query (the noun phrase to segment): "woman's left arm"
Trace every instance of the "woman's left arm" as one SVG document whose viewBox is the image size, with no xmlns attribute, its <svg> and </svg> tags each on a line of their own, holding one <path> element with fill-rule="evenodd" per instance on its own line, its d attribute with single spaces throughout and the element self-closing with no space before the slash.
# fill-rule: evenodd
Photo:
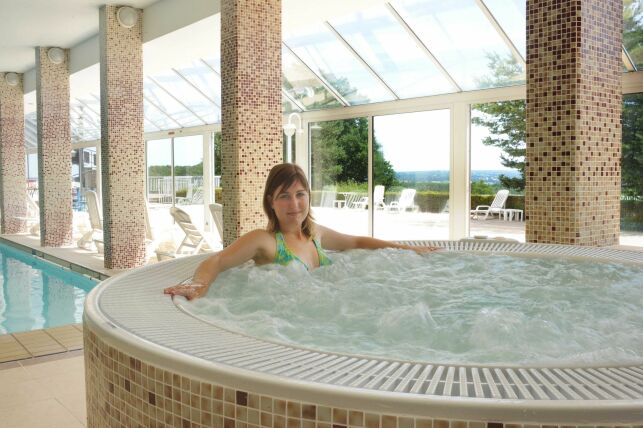
<svg viewBox="0 0 643 428">
<path fill-rule="evenodd" d="M 326 249 L 342 251 L 352 249 L 368 249 L 395 248 L 412 250 L 420 253 L 429 252 L 440 250 L 436 247 L 418 246 L 411 246 L 364 236 L 357 236 L 344 234 L 320 225 L 316 225 L 317 234 L 321 240 L 322 247 Z"/>
</svg>

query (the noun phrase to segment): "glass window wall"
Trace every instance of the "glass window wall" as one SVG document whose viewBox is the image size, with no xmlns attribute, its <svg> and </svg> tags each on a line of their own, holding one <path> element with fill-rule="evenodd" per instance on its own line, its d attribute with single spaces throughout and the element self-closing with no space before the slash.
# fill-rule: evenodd
<svg viewBox="0 0 643 428">
<path fill-rule="evenodd" d="M 366 118 L 349 119 L 314 123 L 310 125 L 311 159 L 311 204 L 313 208 L 313 215 L 318 223 L 344 233 L 356 235 L 368 235 L 368 214 L 366 201 L 368 193 L 368 122 Z"/>
<path fill-rule="evenodd" d="M 375 237 L 388 240 L 408 240 L 449 239 L 450 131 L 450 110 L 435 110 L 422 112 L 374 117 L 373 162 L 373 231 Z"/>
<path fill-rule="evenodd" d="M 525 243 L 525 201 L 524 196 L 525 180 L 524 175 L 525 161 L 525 131 L 526 121 L 524 100 L 480 104 L 472 106 L 470 193 L 471 197 L 470 204 L 472 211 L 469 236 L 501 237 L 514 239 Z"/>
<path fill-rule="evenodd" d="M 622 136 L 621 193 L 621 222 L 620 245 L 643 247 L 643 120 L 643 93 L 624 95 L 623 100 L 622 125 L 623 123 Z"/>
</svg>

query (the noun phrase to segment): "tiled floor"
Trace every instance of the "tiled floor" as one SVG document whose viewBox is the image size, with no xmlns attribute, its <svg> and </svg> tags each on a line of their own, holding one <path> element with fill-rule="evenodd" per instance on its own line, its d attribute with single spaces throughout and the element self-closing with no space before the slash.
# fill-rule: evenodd
<svg viewBox="0 0 643 428">
<path fill-rule="evenodd" d="M 84 367 L 84 359 L 81 350 L 52 355 L 47 357 L 32 358 L 20 361 L 0 364 L 0 428 L 74 428 L 86 426 Z"/>
<path fill-rule="evenodd" d="M 37 357 L 46 355 L 62 353 L 82 349 L 83 345 L 82 328 L 82 324 L 73 324 L 42 330 L 37 330 L 12 334 L 0 335 L 0 363 Z"/>
</svg>

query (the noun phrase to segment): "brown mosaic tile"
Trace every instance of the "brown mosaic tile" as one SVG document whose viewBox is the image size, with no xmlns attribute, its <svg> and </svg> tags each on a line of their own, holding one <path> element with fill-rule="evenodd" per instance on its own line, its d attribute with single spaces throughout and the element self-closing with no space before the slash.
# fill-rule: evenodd
<svg viewBox="0 0 643 428">
<path fill-rule="evenodd" d="M 360 427 L 364 426 L 364 413 L 359 411 L 349 411 L 348 420 L 349 425 L 352 427 Z"/>
<path fill-rule="evenodd" d="M 142 16 L 132 28 L 125 28 L 119 25 L 116 18 L 117 5 L 108 5 L 100 8 L 100 15 L 101 117 L 110 119 L 101 121 L 101 147 L 104 256 L 105 267 L 111 269 L 126 269 L 142 265 L 145 259 L 145 202 L 144 198 L 145 184 L 145 149 L 143 135 L 144 116 L 143 107 Z"/>
<path fill-rule="evenodd" d="M 617 245 L 620 228 L 620 161 L 622 92 L 621 88 L 622 2 L 607 2 L 600 0 L 527 0 L 527 89 L 527 125 L 525 210 L 526 218 L 526 241 L 534 242 L 586 245 Z"/>
<path fill-rule="evenodd" d="M 315 405 L 305 404 L 303 404 L 301 410 L 303 420 L 304 419 L 315 420 L 317 412 L 316 411 L 317 409 Z"/>
<path fill-rule="evenodd" d="M 334 408 L 333 411 L 333 424 L 336 425 L 347 425 L 347 411 L 343 409 Z"/>
<path fill-rule="evenodd" d="M 381 427 L 384 428 L 397 428 L 397 418 L 396 416 L 388 415 L 382 415 L 381 420 Z"/>
<path fill-rule="evenodd" d="M 433 421 L 433 427 L 436 428 L 449 428 L 449 421 L 447 420 L 437 419 Z M 489 427 L 489 426 L 486 428 L 495 428 L 493 427 Z M 497 428 L 499 427 L 494 427 Z"/>
<path fill-rule="evenodd" d="M 367 413 L 365 416 L 365 424 L 366 428 L 380 428 L 380 416 L 379 414 Z"/>
<path fill-rule="evenodd" d="M 300 418 L 301 416 L 301 406 L 300 404 L 295 402 L 290 401 L 288 402 L 287 403 L 287 416 L 290 417 Z"/>
<path fill-rule="evenodd" d="M 19 83 L 15 86 L 10 86 L 5 80 L 5 73 L 0 73 L 0 173 L 2 174 L 0 182 L 0 229 L 2 233 L 12 234 L 26 231 L 27 224 L 26 220 L 28 209 L 25 197 L 26 193 L 26 186 L 25 182 L 26 172 L 25 162 L 24 113 L 23 76 L 19 74 Z M 35 211 L 29 215 L 36 215 Z"/>
<path fill-rule="evenodd" d="M 61 64 L 52 64 L 47 55 L 49 47 L 37 47 L 36 52 L 36 89 L 38 150 L 38 185 L 40 214 L 40 238 L 42 246 L 58 247 L 72 243 L 72 213 L 70 185 L 71 179 L 71 150 L 69 70 L 69 51 L 64 49 L 65 57 Z"/>
<path fill-rule="evenodd" d="M 398 428 L 414 428 L 414 420 L 413 418 L 405 417 L 399 417 L 398 420 Z M 450 428 L 466 428 L 466 422 L 464 427 L 460 426 L 457 427 L 453 426 L 453 421 L 452 423 L 452 427 Z"/>
<path fill-rule="evenodd" d="M 264 228 L 266 222 L 262 209 L 263 184 L 271 167 L 282 161 L 282 145 L 283 137 L 281 100 L 281 0 L 237 0 L 221 2 L 221 43 L 222 143 L 227 149 L 222 152 L 223 213 L 224 225 L 223 235 L 224 245 L 228 245 L 240 235 L 257 228 Z M 257 64 L 262 64 L 261 72 L 257 74 Z"/>
<path fill-rule="evenodd" d="M 430 419 L 416 418 L 415 425 L 416 428 L 433 428 L 433 421 Z M 485 428 L 485 424 L 481 422 L 480 421 L 481 426 L 476 426 L 474 427 L 470 425 L 469 428 Z"/>
</svg>

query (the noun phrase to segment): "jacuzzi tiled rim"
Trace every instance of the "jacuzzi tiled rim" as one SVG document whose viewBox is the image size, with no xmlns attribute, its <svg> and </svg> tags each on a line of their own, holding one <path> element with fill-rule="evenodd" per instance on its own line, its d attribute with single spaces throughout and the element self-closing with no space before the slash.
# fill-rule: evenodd
<svg viewBox="0 0 643 428">
<path fill-rule="evenodd" d="M 188 278 L 205 255 L 143 268 L 106 282 L 89 296 L 85 316 L 86 334 L 96 334 L 113 355 L 120 353 L 144 364 L 169 368 L 171 373 L 249 393 L 316 405 L 382 415 L 392 413 L 420 418 L 475 421 L 501 421 L 505 423 L 630 423 L 643 421 L 643 367 L 593 367 L 589 368 L 521 367 L 513 368 L 439 365 L 347 356 L 270 343 L 223 330 L 204 323 L 182 312 L 161 292 L 162 288 Z M 460 251 L 485 251 L 589 257 L 643 264 L 643 254 L 634 252 L 549 245 L 488 242 L 443 242 L 424 242 Z M 89 370 L 105 370 L 96 360 L 88 366 L 88 393 L 94 388 L 101 390 L 98 383 L 89 380 Z"/>
</svg>

